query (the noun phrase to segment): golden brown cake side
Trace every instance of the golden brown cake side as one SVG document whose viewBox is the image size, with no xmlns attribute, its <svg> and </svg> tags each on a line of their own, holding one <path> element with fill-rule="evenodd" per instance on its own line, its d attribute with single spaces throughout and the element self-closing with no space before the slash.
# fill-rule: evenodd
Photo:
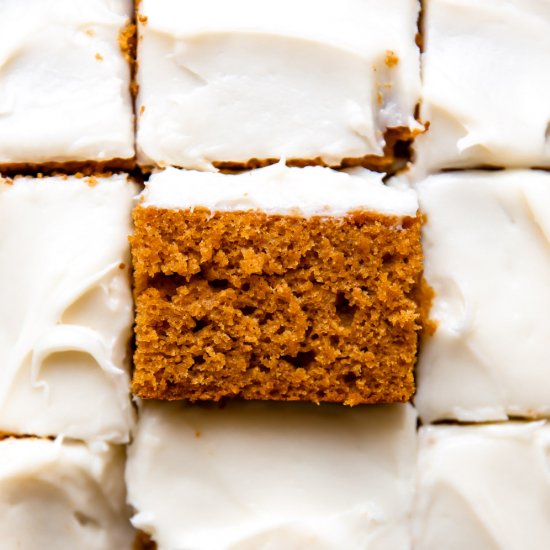
<svg viewBox="0 0 550 550">
<path fill-rule="evenodd" d="M 266 214 L 261 211 L 212 213 L 206 209 L 178 210 L 139 207 L 134 210 L 135 233 L 132 242 L 137 313 L 135 367 L 132 391 L 141 398 L 207 400 L 228 398 L 323 401 L 350 404 L 409 401 L 414 391 L 413 369 L 421 320 L 417 298 L 422 271 L 422 255 L 420 241 L 421 218 L 388 216 L 357 212 L 341 217 L 298 217 Z"/>
<path fill-rule="evenodd" d="M 0 174 L 8 176 L 24 175 L 35 176 L 38 174 L 46 175 L 71 174 L 79 173 L 85 175 L 98 175 L 115 172 L 131 171 L 135 169 L 136 165 L 134 157 L 127 159 L 112 159 L 105 161 L 78 161 L 56 162 L 34 163 L 0 163 Z"/>
<path fill-rule="evenodd" d="M 384 135 L 385 143 L 382 156 L 372 155 L 357 157 L 344 158 L 340 164 L 331 167 L 336 168 L 362 167 L 379 172 L 394 173 L 403 167 L 409 156 L 409 148 L 416 136 L 423 132 L 419 130 L 412 130 L 407 127 L 396 127 L 387 129 Z M 279 158 L 258 159 L 254 158 L 244 162 L 217 161 L 212 164 L 221 171 L 238 171 L 256 169 L 264 167 L 280 162 Z M 315 166 L 329 166 L 320 158 L 290 158 L 285 161 L 286 166 L 300 167 Z M 155 166 L 144 164 L 140 164 L 144 172 L 151 172 Z M 401 149 L 405 151 L 405 155 L 402 155 Z M 142 105 L 142 112 L 138 116 L 146 109 Z"/>
<path fill-rule="evenodd" d="M 157 546 L 155 542 L 151 538 L 150 536 L 142 531 L 138 531 L 138 532 L 134 541 L 132 550 L 157 550 Z"/>
</svg>

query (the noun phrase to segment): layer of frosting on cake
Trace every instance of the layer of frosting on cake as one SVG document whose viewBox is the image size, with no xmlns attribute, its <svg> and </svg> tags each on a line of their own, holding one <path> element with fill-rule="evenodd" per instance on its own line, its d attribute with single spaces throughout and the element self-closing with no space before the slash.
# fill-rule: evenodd
<svg viewBox="0 0 550 550">
<path fill-rule="evenodd" d="M 328 165 L 339 165 L 345 157 L 383 156 L 384 132 L 389 127 L 422 128 L 413 117 L 420 94 L 419 71 L 419 53 L 415 43 L 419 5 L 418 0 L 347 0 L 343 1 L 281 0 L 271 9 L 253 0 L 207 0 L 190 5 L 176 0 L 142 0 L 139 6 L 138 137 L 138 154 L 142 164 L 159 166 L 172 165 L 196 169 L 210 169 L 213 162 L 244 162 L 256 158 L 322 159 Z"/>
<path fill-rule="evenodd" d="M 550 426 L 543 422 L 529 423 L 509 423 L 474 427 L 470 426 L 435 426 L 421 428 L 420 435 L 418 471 L 418 493 L 415 505 L 414 548 L 421 550 L 462 550 L 466 548 L 490 550 L 524 548 L 543 550 L 550 545 L 550 451 Z"/>
<path fill-rule="evenodd" d="M 444 419 L 471 421 L 503 420 L 510 416 L 550 415 L 550 174 L 544 172 L 511 170 L 504 172 L 454 172 L 430 177 L 418 185 L 420 207 L 427 217 L 423 235 L 425 262 L 425 277 L 436 293 L 431 315 L 438 325 L 435 335 L 426 339 L 419 358 L 416 402 L 421 418 L 426 422 Z"/>
<path fill-rule="evenodd" d="M 129 398 L 128 348 L 133 317 L 133 308 L 129 280 L 129 261 L 128 238 L 131 232 L 131 210 L 137 189 L 123 175 L 104 178 L 80 178 L 70 177 L 0 179 L 0 304 L 0 432 L 47 436 L 61 434 L 77 438 L 127 442 L 134 413 Z"/>
<path fill-rule="evenodd" d="M 115 158 L 129 158 L 134 156 L 132 100 L 129 89 L 130 69 L 119 44 L 119 33 L 130 21 L 132 0 L 21 0 L 3 0 L 0 4 L 0 141 L 0 164 L 78 161 L 103 161 Z"/>
<path fill-rule="evenodd" d="M 174 209 L 187 209 L 201 206 L 216 211 L 261 210 L 270 214 L 318 215 L 337 216 L 352 211 L 365 210 L 389 215 L 404 216 L 415 216 L 418 206 L 416 192 L 399 184 L 387 185 L 383 183 L 383 174 L 359 168 L 343 172 L 321 167 L 292 168 L 279 163 L 272 166 L 232 175 L 215 172 L 201 172 L 169 168 L 151 175 L 141 196 L 141 206 Z"/>
<path fill-rule="evenodd" d="M 475 167 L 486 165 L 513 167 L 550 166 L 549 126 L 550 122 L 550 68 L 548 62 L 550 55 L 550 3 L 546 0 L 427 0 L 425 7 L 425 50 L 423 56 L 423 94 L 421 119 L 430 121 L 429 131 L 417 140 L 418 162 L 425 170 L 434 171 L 444 168 Z"/>
<path fill-rule="evenodd" d="M 103 444 L 87 445 L 83 443 L 32 439 L 5 439 L 0 442 L 0 529 L 2 533 L 2 547 L 8 549 L 30 550 L 41 549 L 69 549 L 106 550 L 131 548 L 135 534 L 128 519 L 123 472 L 124 466 L 124 453 L 122 449 Z"/>
<path fill-rule="evenodd" d="M 223 409 L 168 403 L 144 403 L 130 452 L 126 473 L 129 501 L 136 510 L 133 525 L 151 535 L 161 550 L 177 548 L 197 549 L 308 548 L 325 549 L 340 548 L 409 549 L 409 518 L 414 489 L 413 477 L 416 448 L 416 414 L 410 405 L 345 408 L 330 405 L 270 404 L 255 402 L 230 402 Z"/>
</svg>

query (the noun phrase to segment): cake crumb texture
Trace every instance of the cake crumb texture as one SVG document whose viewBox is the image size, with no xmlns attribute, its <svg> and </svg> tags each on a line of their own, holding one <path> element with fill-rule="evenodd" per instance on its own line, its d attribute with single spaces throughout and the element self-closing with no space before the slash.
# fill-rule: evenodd
<svg viewBox="0 0 550 550">
<path fill-rule="evenodd" d="M 132 67 L 135 63 L 137 46 L 137 28 L 135 23 L 129 23 L 120 29 L 118 40 L 120 49 L 126 60 Z"/>
<path fill-rule="evenodd" d="M 157 546 L 155 542 L 151 538 L 150 536 L 142 531 L 138 531 L 133 544 L 132 550 L 157 550 Z"/>
<path fill-rule="evenodd" d="M 409 401 L 414 391 L 413 370 L 422 315 L 417 301 L 422 273 L 422 257 L 420 241 L 421 217 L 394 217 L 361 212 L 331 218 L 270 215 L 259 211 L 211 213 L 208 209 L 183 210 L 137 207 L 134 212 L 135 233 L 131 240 L 134 265 L 136 308 L 136 344 L 133 392 L 141 398 L 207 400 L 237 397 L 246 399 L 342 402 L 349 404 Z"/>
</svg>

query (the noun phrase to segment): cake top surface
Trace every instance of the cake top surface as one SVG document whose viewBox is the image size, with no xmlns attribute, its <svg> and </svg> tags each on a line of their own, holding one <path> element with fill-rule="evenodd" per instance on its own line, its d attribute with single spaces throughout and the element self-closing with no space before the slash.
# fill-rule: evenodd
<svg viewBox="0 0 550 550">
<path fill-rule="evenodd" d="M 142 0 L 138 10 L 148 18 L 142 23 L 144 27 L 151 30 L 180 37 L 216 33 L 233 33 L 274 34 L 300 38 L 322 43 L 327 43 L 365 55 L 374 56 L 384 52 L 383 47 L 391 45 L 405 56 L 415 53 L 410 47 L 410 30 L 417 24 L 413 16 L 418 12 L 418 2 L 414 0 L 386 0 L 382 3 L 376 0 L 346 0 L 338 2 L 331 0 L 302 0 L 298 2 L 291 0 L 280 0 L 272 10 L 266 11 L 265 5 L 251 0 L 236 0 L 229 3 L 223 0 L 206 0 L 189 5 L 176 0 Z"/>
<path fill-rule="evenodd" d="M 98 444 L 88 446 L 83 443 L 33 439 L 10 439 L 0 440 L 0 527 L 2 531 L 2 546 L 6 548 L 47 548 L 51 549 L 72 548 L 85 548 L 91 550 L 108 550 L 114 548 L 129 548 L 135 535 L 127 518 L 123 478 L 124 456 L 122 449 Z"/>
<path fill-rule="evenodd" d="M 319 548 L 398 548 L 407 546 L 407 521 L 413 490 L 416 415 L 409 405 L 346 409 L 328 405 L 246 403 L 230 402 L 223 408 L 186 407 L 176 404 L 145 403 L 134 441 L 130 448 L 127 475 L 129 500 L 139 512 L 132 520 L 135 526 L 153 534 L 161 550 L 177 548 L 299 548 L 303 546 Z"/>
<path fill-rule="evenodd" d="M 134 156 L 133 137 L 133 118 L 130 91 L 130 70 L 119 43 L 119 33 L 130 21 L 132 0 L 58 0 L 47 2 L 40 0 L 1 0 L 0 5 L 0 126 L 0 164 L 30 163 L 35 164 L 75 161 L 104 161 L 116 158 L 129 158 Z"/>
<path fill-rule="evenodd" d="M 418 185 L 420 207 L 428 218 L 423 230 L 425 276 L 436 293 L 430 316 L 438 323 L 436 334 L 425 341 L 419 360 L 416 404 L 424 421 L 455 419 L 466 421 L 506 420 L 508 416 L 550 414 L 550 374 L 548 367 L 548 345 L 550 335 L 550 173 L 531 170 L 511 170 L 499 172 L 456 172 L 432 176 Z"/>
<path fill-rule="evenodd" d="M 547 67 L 550 54 L 550 3 L 546 0 L 427 0 L 425 11 L 425 48 L 423 56 L 423 78 L 421 118 L 430 121 L 430 131 L 418 139 L 418 163 L 430 171 L 446 168 L 470 168 L 485 165 L 516 167 L 548 166 L 550 162 L 550 147 L 547 127 L 550 120 L 550 72 Z"/>
<path fill-rule="evenodd" d="M 138 122 L 137 140 L 138 158 L 142 165 L 162 167 L 170 165 L 203 170 L 226 163 L 244 166 L 255 158 L 264 161 L 284 158 L 340 166 L 346 158 L 385 157 L 386 132 L 389 128 L 400 129 L 407 135 L 422 128 L 413 115 L 420 96 L 419 51 L 415 43 L 419 3 L 415 0 L 367 0 L 278 2 L 270 11 L 263 4 L 249 0 L 226 1 L 212 0 L 190 4 L 169 0 L 145 0 L 139 5 L 138 94 L 137 102 Z"/>
<path fill-rule="evenodd" d="M 321 167 L 292 168 L 280 163 L 268 167 L 234 175 L 212 172 L 201 172 L 181 170 L 170 168 L 151 176 L 141 197 L 143 206 L 177 209 L 186 209 L 200 206 L 215 211 L 261 210 L 270 214 L 337 216 L 351 211 L 364 210 L 398 216 L 416 216 L 417 204 L 416 191 L 397 185 L 384 185 L 383 180 L 384 174 L 358 169 L 341 172 Z"/>
<path fill-rule="evenodd" d="M 550 524 L 547 519 L 550 508 L 550 426 L 544 422 L 510 423 L 479 426 L 433 426 L 421 428 L 419 442 L 418 489 L 414 520 L 415 546 L 424 550 L 478 548 L 488 549 L 521 548 L 546 549 L 550 538 Z"/>
<path fill-rule="evenodd" d="M 133 312 L 129 280 L 129 257 L 127 237 L 131 231 L 130 212 L 137 189 L 124 175 L 103 178 L 61 177 L 0 179 L 0 230 L 3 236 L 0 242 L 0 302 L 9 315 L 0 315 L 0 431 L 44 436 L 55 435 L 126 442 L 134 417 L 128 393 L 127 343 L 129 338 Z"/>
</svg>

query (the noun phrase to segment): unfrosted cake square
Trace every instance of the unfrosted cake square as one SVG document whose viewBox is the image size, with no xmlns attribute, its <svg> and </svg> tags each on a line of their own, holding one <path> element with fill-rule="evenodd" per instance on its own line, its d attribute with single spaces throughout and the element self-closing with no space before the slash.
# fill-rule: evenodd
<svg viewBox="0 0 550 550">
<path fill-rule="evenodd" d="M 131 210 L 137 189 L 124 175 L 88 178 L 67 177 L 0 179 L 0 343 L 0 432 L 46 436 L 64 435 L 69 437 L 127 442 L 133 419 L 133 412 L 129 396 L 129 343 L 133 314 L 133 308 L 129 278 L 129 254 L 128 237 L 131 232 Z"/>
<path fill-rule="evenodd" d="M 395 141 L 409 139 L 423 128 L 415 119 L 415 109 L 420 96 L 419 52 L 415 42 L 419 4 L 418 0 L 348 0 L 344 2 L 307 0 L 281 0 L 270 6 L 253 0 L 184 2 L 177 0 L 142 0 L 139 4 L 138 82 L 139 86 L 137 143 L 139 160 L 144 167 L 172 165 L 191 169 L 211 169 L 212 165 L 230 167 L 256 166 L 284 158 L 297 164 L 320 163 L 333 166 L 348 162 L 381 167 L 391 164 Z"/>
<path fill-rule="evenodd" d="M 432 172 L 447 168 L 476 168 L 485 166 L 528 168 L 550 166 L 550 100 L 550 69 L 548 62 L 550 55 L 550 2 L 543 0 L 425 0 L 424 30 L 423 77 L 421 119 L 429 122 L 429 132 L 419 137 L 415 147 L 418 151 L 417 162 L 422 169 Z"/>
<path fill-rule="evenodd" d="M 417 494 L 414 507 L 414 535 L 412 547 L 419 550 L 439 550 L 443 548 L 451 550 L 476 549 L 522 549 L 545 550 L 550 544 L 550 485 L 549 481 L 550 457 L 550 426 L 544 422 L 521 423 L 512 422 L 481 426 L 430 426 L 420 428 L 417 480 Z"/>
<path fill-rule="evenodd" d="M 134 156 L 133 113 L 130 90 L 129 43 L 132 4 L 131 0 L 1 0 L 0 8 L 0 167 L 16 173 L 23 169 L 72 164 L 99 163 L 127 167 Z"/>
<path fill-rule="evenodd" d="M 410 549 L 409 524 L 413 497 L 416 448 L 416 414 L 410 405 L 345 408 L 332 405 L 253 403 L 231 402 L 224 408 L 182 405 L 174 403 L 147 403 L 143 406 L 134 439 L 129 448 L 126 475 L 129 501 L 135 511 L 132 521 L 135 527 L 151 535 L 160 550 L 178 548 L 193 550 L 208 548 L 313 548 L 374 548 L 404 550 Z"/>
<path fill-rule="evenodd" d="M 50 550 L 75 549 L 97 550 L 130 549 L 136 534 L 129 521 L 124 480 L 124 449 L 104 444 L 88 445 L 82 442 L 27 438 L 6 438 L 0 441 L 0 530 L 2 534 L 1 547 L 9 550 L 25 550 L 46 549 Z"/>
<path fill-rule="evenodd" d="M 504 420 L 511 416 L 531 417 L 550 413 L 550 174 L 538 171 L 512 170 L 500 172 L 456 172 L 432 176 L 418 185 L 420 207 L 427 217 L 423 237 L 426 279 L 435 292 L 431 316 L 437 327 L 434 335 L 426 338 L 420 354 L 417 375 L 418 390 L 415 401 L 423 422 L 450 419 L 470 422 Z"/>
<path fill-rule="evenodd" d="M 417 213 L 417 199 L 413 190 L 383 185 L 381 174 L 358 169 L 349 174 L 320 167 L 292 168 L 280 164 L 236 175 L 168 169 L 151 177 L 134 213 L 135 233 L 132 239 L 136 308 L 136 347 L 133 392 L 143 398 L 207 400 L 235 397 L 254 399 L 328 401 L 348 404 L 408 401 L 414 390 L 413 372 L 420 318 L 417 296 L 422 270 L 420 239 L 421 218 Z"/>
</svg>

